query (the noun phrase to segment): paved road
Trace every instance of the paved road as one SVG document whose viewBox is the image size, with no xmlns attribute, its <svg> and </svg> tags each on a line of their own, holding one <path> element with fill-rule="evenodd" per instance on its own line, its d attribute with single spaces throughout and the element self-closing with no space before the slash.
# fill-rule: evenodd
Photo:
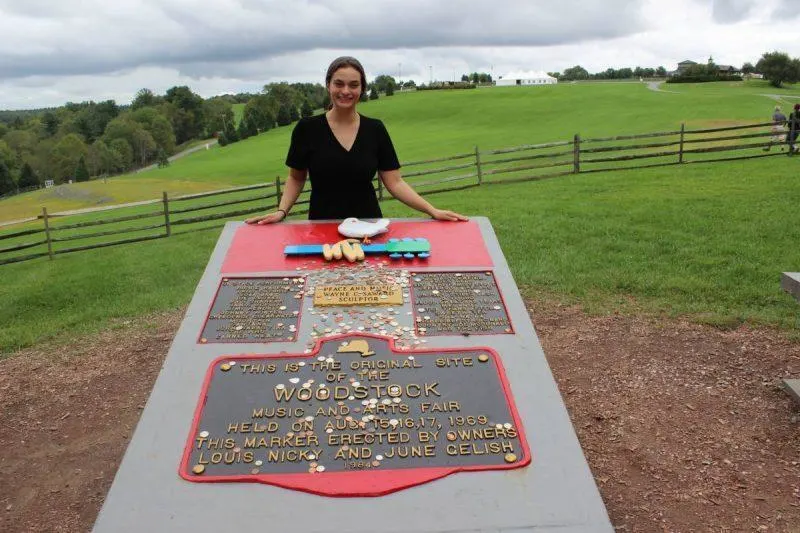
<svg viewBox="0 0 800 533">
<path fill-rule="evenodd" d="M 118 208 L 150 204 L 160 202 L 160 199 L 154 199 L 135 202 L 72 210 L 50 213 L 49 216 L 62 216 L 109 210 Z M 219 142 L 215 139 L 211 139 L 204 143 L 178 153 L 168 158 L 170 162 L 195 152 L 210 148 Z M 29 218 L 7 221 L 0 221 L 0 227 L 8 226 L 36 220 L 39 217 L 27 217 Z M 136 170 L 135 173 L 139 173 L 157 168 L 156 164 Z"/>
<path fill-rule="evenodd" d="M 664 90 L 659 87 L 665 82 L 661 81 L 652 81 L 647 83 L 647 88 L 653 91 L 658 92 L 670 93 L 677 94 L 682 94 L 675 91 Z"/>
<path fill-rule="evenodd" d="M 169 157 L 168 160 L 171 162 L 175 160 L 195 152 L 206 149 L 210 148 L 218 143 L 217 139 L 212 139 L 202 144 L 188 149 Z M 135 171 L 135 173 L 140 173 L 157 168 L 157 164 L 153 164 L 146 167 L 141 168 Z"/>
</svg>

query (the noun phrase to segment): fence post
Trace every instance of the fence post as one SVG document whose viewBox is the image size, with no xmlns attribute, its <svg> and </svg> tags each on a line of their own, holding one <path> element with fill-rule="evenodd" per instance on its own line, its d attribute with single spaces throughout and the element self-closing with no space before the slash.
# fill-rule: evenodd
<svg viewBox="0 0 800 533">
<path fill-rule="evenodd" d="M 481 162 L 479 148 L 476 144 L 475 149 L 475 155 L 477 171 L 478 185 L 482 185 L 482 173 Z"/>
<path fill-rule="evenodd" d="M 281 195 L 282 197 L 281 189 L 280 176 L 276 176 L 275 180 L 276 194 L 276 209 L 280 209 L 280 205 Z"/>
<path fill-rule="evenodd" d="M 166 237 L 171 236 L 171 227 L 169 215 L 169 211 L 168 196 L 166 191 L 163 191 L 162 200 L 163 198 L 163 207 L 164 213 L 165 223 Z"/>
<path fill-rule="evenodd" d="M 45 230 L 48 249 L 49 259 L 52 260 L 53 258 L 53 254 L 52 243 L 49 224 L 48 216 L 47 212 L 46 207 L 42 207 L 42 215 L 44 223 Z"/>
<path fill-rule="evenodd" d="M 580 173 L 580 138 L 579 134 L 575 134 L 573 142 L 573 153 L 574 159 L 573 163 L 574 167 L 574 173 Z"/>
<path fill-rule="evenodd" d="M 684 140 L 685 127 L 685 123 L 682 123 L 681 126 L 680 134 L 679 155 L 679 159 L 678 164 L 683 163 Z"/>
</svg>

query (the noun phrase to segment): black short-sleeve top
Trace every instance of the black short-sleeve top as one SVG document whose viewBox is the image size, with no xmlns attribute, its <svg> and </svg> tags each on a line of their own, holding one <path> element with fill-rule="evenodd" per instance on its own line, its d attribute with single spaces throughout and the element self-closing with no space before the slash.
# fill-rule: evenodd
<svg viewBox="0 0 800 533">
<path fill-rule="evenodd" d="M 365 218 L 381 218 L 382 214 L 372 182 L 377 170 L 399 170 L 400 165 L 389 134 L 381 121 L 361 115 L 359 128 L 352 147 L 348 152 L 338 141 L 329 126 L 326 115 L 322 114 L 300 120 L 294 128 L 286 161 L 288 167 L 299 170 L 307 170 L 311 185 L 309 219 L 342 219 L 350 217 Z"/>
</svg>

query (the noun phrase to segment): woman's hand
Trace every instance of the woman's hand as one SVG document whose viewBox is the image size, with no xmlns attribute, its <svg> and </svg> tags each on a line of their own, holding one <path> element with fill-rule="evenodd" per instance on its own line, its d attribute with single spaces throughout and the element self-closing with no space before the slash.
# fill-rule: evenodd
<svg viewBox="0 0 800 533">
<path fill-rule="evenodd" d="M 430 213 L 431 217 L 436 220 L 449 221 L 467 221 L 469 217 L 447 210 L 435 209 Z"/>
<path fill-rule="evenodd" d="M 283 211 L 277 211 L 270 214 L 259 216 L 249 218 L 244 221 L 248 224 L 253 224 L 262 225 L 280 222 L 287 216 Z"/>
</svg>

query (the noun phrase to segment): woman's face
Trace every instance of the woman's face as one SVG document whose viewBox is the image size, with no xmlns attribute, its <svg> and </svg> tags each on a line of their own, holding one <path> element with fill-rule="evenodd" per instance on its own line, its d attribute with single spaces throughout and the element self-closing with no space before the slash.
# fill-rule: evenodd
<svg viewBox="0 0 800 533">
<path fill-rule="evenodd" d="M 329 84 L 328 89 L 333 106 L 346 109 L 355 107 L 359 99 L 363 89 L 361 86 L 361 76 L 358 70 L 352 67 L 346 66 L 335 71 Z"/>
</svg>

